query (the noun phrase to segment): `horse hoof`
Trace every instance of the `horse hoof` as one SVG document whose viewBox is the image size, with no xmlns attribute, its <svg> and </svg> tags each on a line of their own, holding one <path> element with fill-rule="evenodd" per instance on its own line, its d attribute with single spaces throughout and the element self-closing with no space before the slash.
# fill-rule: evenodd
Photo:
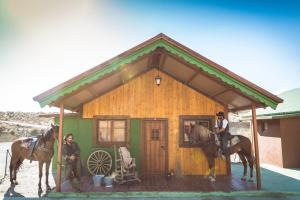
<svg viewBox="0 0 300 200">
<path fill-rule="evenodd" d="M 247 181 L 250 182 L 254 182 L 254 180 L 255 179 L 251 178 Z"/>
<path fill-rule="evenodd" d="M 52 190 L 50 186 L 47 186 L 46 191 L 48 192 Z"/>
<path fill-rule="evenodd" d="M 242 177 L 241 180 L 242 181 L 246 181 L 246 177 Z"/>
<path fill-rule="evenodd" d="M 209 181 L 212 183 L 216 182 L 216 179 L 213 177 L 209 176 Z"/>
</svg>

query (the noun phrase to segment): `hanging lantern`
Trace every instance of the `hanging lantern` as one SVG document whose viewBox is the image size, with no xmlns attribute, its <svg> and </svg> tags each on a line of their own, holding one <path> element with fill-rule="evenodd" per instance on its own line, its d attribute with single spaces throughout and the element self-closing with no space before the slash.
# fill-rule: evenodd
<svg viewBox="0 0 300 200">
<path fill-rule="evenodd" d="M 155 83 L 158 87 L 161 83 L 162 78 L 159 76 L 159 73 L 155 78 Z"/>
</svg>

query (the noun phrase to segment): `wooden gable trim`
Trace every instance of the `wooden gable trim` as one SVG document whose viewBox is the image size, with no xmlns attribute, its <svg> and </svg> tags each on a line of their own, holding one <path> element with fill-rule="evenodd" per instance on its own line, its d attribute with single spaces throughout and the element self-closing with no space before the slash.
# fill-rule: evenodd
<svg viewBox="0 0 300 200">
<path fill-rule="evenodd" d="M 206 73 L 214 76 L 220 79 L 225 83 L 239 89 L 243 93 L 254 98 L 261 103 L 276 109 L 278 103 L 282 102 L 282 99 L 281 99 L 244 79 L 215 63 L 164 35 L 160 34 L 155 37 L 145 42 L 94 68 L 62 84 L 39 95 L 33 98 L 40 103 L 41 107 L 50 104 L 67 94 L 80 89 L 81 86 L 89 83 L 101 78 L 105 75 L 117 70 L 121 66 L 132 62 L 140 57 L 153 51 L 159 47 L 165 49 L 172 54 L 179 56 L 182 59 L 191 64 L 196 65 L 200 69 Z"/>
</svg>

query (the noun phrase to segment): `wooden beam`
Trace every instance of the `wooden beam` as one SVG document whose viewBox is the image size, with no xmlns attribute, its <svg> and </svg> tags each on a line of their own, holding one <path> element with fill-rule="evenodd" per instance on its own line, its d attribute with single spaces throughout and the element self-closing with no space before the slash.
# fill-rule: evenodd
<svg viewBox="0 0 300 200">
<path fill-rule="evenodd" d="M 127 66 L 128 65 L 123 65 L 125 66 L 122 66 L 118 69 L 112 72 L 105 75 L 100 79 L 98 79 L 87 84 L 81 86 L 77 89 L 76 90 L 64 95 L 53 102 L 61 102 L 72 96 L 76 95 L 78 93 L 94 84 L 98 83 L 98 82 L 108 78 L 118 73 L 120 73 L 121 70 Z M 146 54 L 144 55 L 138 59 L 129 64 L 132 65 L 133 65 L 139 61 L 150 55 L 148 54 Z M 54 105 L 56 105 L 55 103 Z"/>
<path fill-rule="evenodd" d="M 161 52 L 161 56 L 159 66 L 160 69 L 163 69 L 164 66 L 167 58 L 167 55 L 165 53 Z"/>
<path fill-rule="evenodd" d="M 211 95 L 211 98 L 215 98 L 215 97 L 225 93 L 228 91 L 230 91 L 230 90 L 226 88 L 226 89 L 220 92 L 216 93 L 213 95 Z"/>
<path fill-rule="evenodd" d="M 63 132 L 63 125 L 64 109 L 64 105 L 62 102 L 60 105 L 59 126 L 59 131 L 58 142 L 57 159 L 57 166 L 56 183 L 56 192 L 61 192 L 61 176 L 62 158 L 62 144 L 63 136 L 62 138 Z"/>
<path fill-rule="evenodd" d="M 115 89 L 124 84 L 125 84 L 139 76 L 152 70 L 152 68 L 148 68 L 144 71 L 140 73 L 142 74 L 137 74 L 132 77 L 129 79 L 124 81 L 123 83 L 119 84 L 112 88 L 108 90 L 103 92 L 103 93 L 98 94 L 98 98 L 100 96 L 102 96 L 111 91 Z M 83 105 L 90 102 L 94 100 L 95 99 L 90 99 L 86 101 L 79 103 L 81 104 L 75 107 L 76 108 L 82 104 Z"/>
<path fill-rule="evenodd" d="M 198 92 L 199 93 L 200 93 L 208 98 L 209 98 L 212 99 L 211 97 L 210 96 L 210 95 L 203 91 L 201 91 L 198 89 L 190 85 L 188 85 L 186 86 Z M 183 81 L 178 79 L 173 75 L 165 71 L 162 72 L 169 76 L 181 83 L 185 85 L 187 84 Z M 226 102 L 222 102 L 216 99 L 214 99 L 213 100 L 215 101 L 222 105 L 226 104 L 224 103 Z"/>
<path fill-rule="evenodd" d="M 199 72 L 195 72 L 186 82 L 187 85 L 189 85 L 192 80 L 199 74 Z"/>
<path fill-rule="evenodd" d="M 260 190 L 261 188 L 261 180 L 260 167 L 259 154 L 258 139 L 257 128 L 256 111 L 256 107 L 255 103 L 252 103 L 252 118 L 253 130 L 254 142 L 255 152 L 256 170 L 256 175 L 257 189 Z"/>
<path fill-rule="evenodd" d="M 174 59 L 178 62 L 188 67 L 196 72 L 197 72 L 202 75 L 203 75 L 208 78 L 214 81 L 220 85 L 221 85 L 228 89 L 228 91 L 232 91 L 245 98 L 249 100 L 250 101 L 254 101 L 258 103 L 259 103 L 256 99 L 246 95 L 239 90 L 237 89 L 233 86 L 227 84 L 220 79 L 214 76 L 207 73 L 200 69 L 196 66 L 186 62 L 176 55 L 174 55 L 170 53 L 167 52 L 167 55 Z"/>
<path fill-rule="evenodd" d="M 147 67 L 150 68 L 152 67 L 150 66 L 152 61 L 152 59 L 154 52 L 151 52 L 148 57 L 147 63 Z"/>
<path fill-rule="evenodd" d="M 235 108 L 228 110 L 231 112 L 236 112 L 244 110 L 248 110 L 252 109 L 252 105 L 248 105 L 246 106 L 241 107 L 237 108 Z"/>
</svg>

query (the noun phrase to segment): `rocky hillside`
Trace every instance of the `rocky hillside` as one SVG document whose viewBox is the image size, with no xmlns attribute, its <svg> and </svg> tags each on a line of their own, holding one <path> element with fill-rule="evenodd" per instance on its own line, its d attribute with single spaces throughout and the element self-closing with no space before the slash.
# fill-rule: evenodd
<svg viewBox="0 0 300 200">
<path fill-rule="evenodd" d="M 53 123 L 53 118 L 40 117 L 40 115 L 45 113 L 22 112 L 0 112 L 0 141 L 9 141 L 16 138 L 20 137 L 33 136 L 38 135 L 42 133 L 48 128 L 51 123 Z"/>
</svg>

